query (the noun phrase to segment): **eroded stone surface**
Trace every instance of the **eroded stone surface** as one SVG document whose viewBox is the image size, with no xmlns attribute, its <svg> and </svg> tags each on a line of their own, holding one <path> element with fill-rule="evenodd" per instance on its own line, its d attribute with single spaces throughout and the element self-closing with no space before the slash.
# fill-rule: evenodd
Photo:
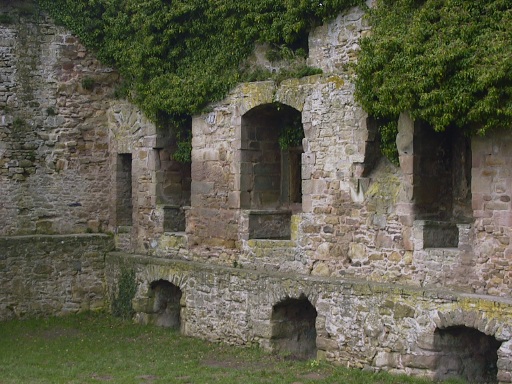
<svg viewBox="0 0 512 384">
<path fill-rule="evenodd" d="M 102 66 L 70 33 L 55 25 L 44 15 L 37 20 L 19 16 L 10 4 L 1 9 L 15 15 L 17 23 L 0 26 L 0 77 L 0 235 L 53 234 L 112 231 L 117 249 L 141 255 L 113 254 L 102 265 L 102 257 L 109 249 L 111 241 L 52 237 L 0 238 L 0 283 L 8 294 L 0 304 L 0 319 L 36 314 L 64 313 L 103 306 L 105 295 L 102 279 L 106 278 L 109 292 L 114 292 L 122 260 L 132 262 L 137 272 L 137 320 L 152 323 L 176 323 L 174 316 L 160 317 L 151 288 L 153 281 L 167 281 L 180 289 L 180 328 L 187 334 L 237 344 L 255 343 L 272 348 L 272 308 L 279 302 L 304 295 L 318 313 L 315 322 L 317 355 L 348 366 L 437 377 L 441 352 L 436 344 L 435 331 L 456 327 L 475 329 L 501 342 L 497 352 L 497 381 L 512 382 L 510 305 L 508 298 L 512 286 L 510 176 L 512 135 L 504 130 L 473 139 L 438 133 L 402 113 L 398 138 L 399 166 L 379 155 L 377 123 L 355 102 L 353 75 L 345 64 L 356 62 L 359 38 L 369 32 L 361 9 L 354 9 L 311 32 L 308 64 L 323 68 L 324 74 L 295 79 L 239 84 L 224 99 L 211 105 L 208 113 L 192 117 L 192 164 L 179 164 L 171 158 L 176 145 L 170 131 L 160 130 L 129 102 L 110 98 L 118 76 L 112 69 Z M 299 112 L 304 134 L 299 173 L 277 168 L 288 166 L 273 142 L 258 139 L 259 134 L 246 128 L 247 116 L 258 129 L 258 111 L 285 105 Z M 272 172 L 300 177 L 301 201 L 287 202 L 278 177 L 267 177 L 257 186 L 246 167 L 260 167 L 253 175 L 266 176 L 258 157 L 271 156 Z M 247 204 L 251 195 L 287 216 L 264 228 L 265 220 L 250 220 L 263 206 Z M 192 260 L 198 263 L 183 263 L 175 260 Z M 266 186 L 255 194 L 252 188 Z"/>
</svg>

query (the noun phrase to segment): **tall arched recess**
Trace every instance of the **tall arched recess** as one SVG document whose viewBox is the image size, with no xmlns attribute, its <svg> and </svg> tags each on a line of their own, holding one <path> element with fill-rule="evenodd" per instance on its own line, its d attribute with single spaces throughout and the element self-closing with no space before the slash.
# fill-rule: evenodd
<svg viewBox="0 0 512 384">
<path fill-rule="evenodd" d="M 268 103 L 253 108 L 242 116 L 241 125 L 240 166 L 240 207 L 248 212 L 249 220 L 249 238 L 289 239 L 291 214 L 302 210 L 302 195 L 301 160 L 303 151 L 301 139 L 303 135 L 303 130 L 300 111 L 280 103 Z"/>
</svg>

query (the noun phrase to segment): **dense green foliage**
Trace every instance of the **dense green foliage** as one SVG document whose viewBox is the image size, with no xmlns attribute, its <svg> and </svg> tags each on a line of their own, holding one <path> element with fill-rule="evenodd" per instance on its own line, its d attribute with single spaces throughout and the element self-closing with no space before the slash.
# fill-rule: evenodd
<svg viewBox="0 0 512 384">
<path fill-rule="evenodd" d="M 158 121 L 160 116 L 166 116 L 169 121 L 179 122 L 200 111 L 210 102 L 221 99 L 237 82 L 266 79 L 273 75 L 264 70 L 247 66 L 246 61 L 256 43 L 267 43 L 272 47 L 268 58 L 276 60 L 305 56 L 307 48 L 307 34 L 312 27 L 356 4 L 363 4 L 362 0 L 213 0 L 37 0 L 58 21 L 69 28 L 104 61 L 115 66 L 123 76 L 124 81 L 118 93 L 131 99 L 153 120 Z M 491 128 L 512 126 L 512 7 L 509 0 L 377 0 L 375 7 L 368 14 L 373 33 L 361 41 L 361 51 L 356 69 L 356 96 L 367 112 L 385 123 L 381 129 L 385 153 L 396 160 L 394 141 L 398 113 L 408 111 L 414 119 L 422 119 L 439 131 L 458 127 L 469 133 L 484 133 Z M 174 124 L 179 147 L 175 157 L 183 161 L 189 161 L 190 133 L 182 124 Z M 277 74 L 278 78 L 310 75 L 316 71 L 304 66 Z"/>
<path fill-rule="evenodd" d="M 377 118 L 396 119 L 400 112 L 409 111 L 412 117 L 426 121 L 438 132 L 451 128 L 462 129 L 469 134 L 484 133 L 491 128 L 512 127 L 512 3 L 506 0 L 378 0 L 376 6 L 369 14 L 373 33 L 361 42 L 362 50 L 357 68 L 357 98 L 368 112 Z"/>
<path fill-rule="evenodd" d="M 164 125 L 175 133 L 178 148 L 173 155 L 175 160 L 183 162 L 190 161 L 191 137 L 190 127 L 181 123 L 190 116 L 200 112 L 207 104 L 222 99 L 238 82 L 261 80 L 271 78 L 279 81 L 287 77 L 300 77 L 318 73 L 318 69 L 310 68 L 304 64 L 286 69 L 274 74 L 259 68 L 251 68 L 246 61 L 257 43 L 268 43 L 271 48 L 269 59 L 278 60 L 303 57 L 307 54 L 307 35 L 310 29 L 351 6 L 364 2 L 360 0 L 213 0 L 37 0 L 40 6 L 49 12 L 57 22 L 64 25 L 76 34 L 86 46 L 94 50 L 102 61 L 116 67 L 123 77 L 123 81 L 115 95 L 122 97 L 127 97 L 141 108 L 150 119 L 160 123 L 165 115 Z"/>
<path fill-rule="evenodd" d="M 123 77 L 130 96 L 152 120 L 163 110 L 170 118 L 196 114 L 210 102 L 221 99 L 232 87 L 250 75 L 241 70 L 245 59 L 250 55 L 256 42 L 266 42 L 275 47 L 304 54 L 307 47 L 307 34 L 311 27 L 349 7 L 362 0 L 212 0 L 38 0 L 39 4 L 53 16 L 57 22 L 64 24 L 80 37 L 85 44 L 94 49 L 102 60 L 115 66 Z"/>
<path fill-rule="evenodd" d="M 294 114 L 296 115 L 287 116 L 280 127 L 278 142 L 281 149 L 286 150 L 291 148 L 296 147 L 302 146 L 302 140 L 304 137 L 304 130 L 302 125 L 301 116 L 300 114 Z"/>
</svg>

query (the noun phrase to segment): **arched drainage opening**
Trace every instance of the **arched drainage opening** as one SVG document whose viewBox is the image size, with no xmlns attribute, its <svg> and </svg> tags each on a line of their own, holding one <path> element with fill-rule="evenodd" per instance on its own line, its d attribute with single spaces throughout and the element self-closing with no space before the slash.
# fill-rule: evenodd
<svg viewBox="0 0 512 384">
<path fill-rule="evenodd" d="M 166 280 L 158 280 L 150 284 L 151 291 L 154 298 L 153 305 L 153 312 L 150 316 L 150 323 L 159 326 L 180 329 L 181 321 L 181 307 L 180 303 L 182 295 L 182 291 L 178 287 Z"/>
<path fill-rule="evenodd" d="M 434 336 L 434 346 L 439 355 L 435 372 L 435 378 L 438 380 L 446 380 L 450 378 L 460 378 L 472 383 L 497 383 L 497 363 L 498 357 L 497 352 L 502 342 L 475 329 L 462 326 L 455 326 L 444 329 L 436 329 Z"/>
<path fill-rule="evenodd" d="M 317 311 L 305 296 L 302 296 L 298 299 L 288 298 L 275 305 L 274 305 L 271 318 L 271 343 L 272 347 L 275 352 L 289 354 L 292 358 L 303 359 L 307 359 L 316 358 L 317 353 L 316 340 L 317 334 L 315 324 L 317 315 Z"/>
</svg>

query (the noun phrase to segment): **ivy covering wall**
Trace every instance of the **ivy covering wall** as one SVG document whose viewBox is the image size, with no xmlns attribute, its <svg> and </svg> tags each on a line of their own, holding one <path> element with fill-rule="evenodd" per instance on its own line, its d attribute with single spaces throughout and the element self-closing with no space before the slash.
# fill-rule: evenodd
<svg viewBox="0 0 512 384">
<path fill-rule="evenodd" d="M 416 119 L 421 119 L 429 123 L 435 130 L 462 129 L 469 134 L 483 134 L 493 128 L 512 128 L 512 1 L 506 0 L 377 0 L 375 6 L 369 13 L 372 34 L 361 42 L 361 51 L 357 68 L 357 97 L 367 111 L 374 116 L 388 121 L 396 120 L 400 112 L 407 111 Z"/>
<path fill-rule="evenodd" d="M 163 115 L 179 118 L 197 113 L 210 102 L 220 99 L 239 82 L 255 75 L 243 67 L 245 59 L 252 53 L 255 43 L 268 43 L 277 49 L 277 57 L 283 52 L 294 55 L 305 55 L 307 48 L 307 34 L 312 27 L 356 4 L 362 4 L 361 0 L 134 0 L 38 0 L 41 7 L 48 11 L 57 22 L 63 24 L 80 37 L 87 46 L 95 50 L 101 60 L 116 67 L 125 80 L 124 89 L 135 103 L 139 105 L 148 116 L 154 120 Z M 303 68 L 299 74 L 305 76 L 309 72 Z"/>
<path fill-rule="evenodd" d="M 125 80 L 118 94 L 131 98 L 154 122 L 162 118 L 178 123 L 199 112 L 209 103 L 223 98 L 240 81 L 267 79 L 271 74 L 244 65 L 256 43 L 268 43 L 272 48 L 272 59 L 307 55 L 307 33 L 314 27 L 355 5 L 365 5 L 363 0 L 47 0 L 37 0 L 41 7 L 72 31 L 105 62 L 116 67 Z M 361 41 L 361 50 L 356 70 L 356 98 L 368 113 L 382 121 L 381 135 L 384 143 L 384 153 L 391 158 L 397 154 L 394 145 L 397 118 L 400 112 L 408 111 L 414 119 L 422 119 L 438 130 L 461 129 L 470 134 L 483 134 L 492 128 L 512 127 L 512 3 L 507 0 L 376 0 L 368 14 L 373 33 Z M 284 76 L 302 76 L 314 73 L 314 69 L 304 67 Z M 181 137 L 191 136 L 182 130 Z"/>
</svg>

